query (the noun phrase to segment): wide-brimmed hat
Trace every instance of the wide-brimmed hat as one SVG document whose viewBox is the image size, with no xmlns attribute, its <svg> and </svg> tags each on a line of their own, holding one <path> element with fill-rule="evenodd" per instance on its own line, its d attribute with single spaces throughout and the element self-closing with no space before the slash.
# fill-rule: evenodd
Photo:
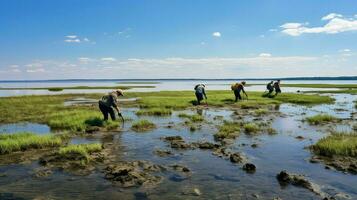
<svg viewBox="0 0 357 200">
<path fill-rule="evenodd" d="M 119 89 L 115 90 L 115 92 L 116 92 L 118 96 L 124 96 L 124 94 L 123 90 Z"/>
</svg>

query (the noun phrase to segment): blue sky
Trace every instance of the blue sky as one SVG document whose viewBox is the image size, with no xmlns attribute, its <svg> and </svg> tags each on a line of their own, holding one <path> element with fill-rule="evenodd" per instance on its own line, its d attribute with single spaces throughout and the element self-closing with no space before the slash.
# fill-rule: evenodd
<svg viewBox="0 0 357 200">
<path fill-rule="evenodd" d="M 215 1 L 211 0 L 150 0 L 142 1 L 126 0 L 63 0 L 59 1 L 37 0 L 1 0 L 0 7 L 0 79 L 54 79 L 77 78 L 232 78 L 265 77 L 328 76 L 357 75 L 357 1 L 353 0 L 252 0 L 248 1 L 238 0 Z"/>
</svg>

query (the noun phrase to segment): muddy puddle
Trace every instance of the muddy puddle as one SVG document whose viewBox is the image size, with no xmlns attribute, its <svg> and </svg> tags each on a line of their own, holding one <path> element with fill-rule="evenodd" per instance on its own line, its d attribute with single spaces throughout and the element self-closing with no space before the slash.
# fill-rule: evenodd
<svg viewBox="0 0 357 200">
<path fill-rule="evenodd" d="M 288 104 L 281 105 L 278 110 L 259 117 L 259 121 L 269 122 L 277 133 L 272 135 L 268 134 L 247 135 L 243 133 L 231 143 L 226 146 L 227 151 L 240 153 L 251 163 L 256 166 L 256 171 L 249 173 L 243 169 L 243 163 L 232 163 L 228 157 L 220 157 L 214 154 L 212 149 L 189 148 L 185 149 L 173 148 L 163 137 L 180 135 L 185 143 L 205 142 L 216 143 L 213 136 L 217 131 L 217 126 L 223 123 L 223 120 L 237 120 L 237 114 L 243 121 L 250 121 L 257 118 L 227 109 L 204 108 L 173 112 L 172 116 L 163 117 L 135 116 L 136 109 L 123 109 L 123 115 L 130 120 L 126 120 L 124 127 L 120 130 L 108 133 L 99 133 L 84 137 L 80 136 L 73 138 L 71 144 L 81 144 L 98 142 L 111 146 L 112 163 L 128 162 L 142 160 L 161 166 L 166 169 L 154 174 L 161 177 L 160 182 L 154 185 L 144 185 L 136 187 L 123 188 L 106 179 L 103 167 L 95 170 L 88 175 L 82 176 L 75 175 L 56 169 L 50 176 L 42 177 L 35 177 L 34 173 L 39 166 L 38 161 L 22 164 L 17 163 L 0 166 L 0 199 L 125 199 L 275 199 L 322 199 L 322 197 L 304 188 L 293 185 L 282 185 L 275 176 L 283 170 L 293 173 L 302 174 L 310 181 L 317 185 L 322 192 L 337 199 L 357 199 L 357 176 L 334 170 L 329 170 L 321 163 L 310 163 L 311 153 L 307 147 L 326 135 L 330 129 L 350 130 L 355 120 L 352 113 L 356 112 L 353 102 L 357 96 L 347 95 L 335 95 L 336 100 L 335 104 L 307 107 Z M 318 126 L 311 126 L 302 119 L 320 113 L 328 113 L 344 120 L 337 124 Z M 41 133 L 48 133 L 49 129 L 44 126 L 35 124 L 26 124 L 22 130 L 20 125 L 6 125 L 0 127 L 0 132 L 14 132 L 23 130 Z M 155 123 L 158 128 L 145 132 L 135 132 L 131 130 L 131 123 L 138 119 L 147 119 Z M 198 128 L 193 131 L 185 123 L 186 119 L 177 116 L 182 112 L 202 115 L 206 121 L 193 124 Z M 184 172 L 171 169 L 173 165 L 185 166 L 190 171 Z"/>
</svg>

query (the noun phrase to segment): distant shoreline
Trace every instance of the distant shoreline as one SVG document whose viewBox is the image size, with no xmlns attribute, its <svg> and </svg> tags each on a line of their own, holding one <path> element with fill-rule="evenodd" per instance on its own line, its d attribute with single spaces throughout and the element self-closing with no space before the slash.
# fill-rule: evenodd
<svg viewBox="0 0 357 200">
<path fill-rule="evenodd" d="M 84 82 L 97 81 L 101 81 L 105 82 L 106 81 L 110 82 L 115 81 L 168 81 L 226 81 L 247 80 L 278 80 L 276 79 L 285 80 L 357 80 L 357 76 L 342 76 L 338 77 L 295 77 L 275 78 L 277 77 L 271 78 L 238 78 L 216 79 L 211 79 L 193 78 L 189 78 L 185 79 L 181 78 L 175 79 L 66 79 L 34 80 L 0 80 L 0 83 L 19 82 L 72 82 Z"/>
</svg>

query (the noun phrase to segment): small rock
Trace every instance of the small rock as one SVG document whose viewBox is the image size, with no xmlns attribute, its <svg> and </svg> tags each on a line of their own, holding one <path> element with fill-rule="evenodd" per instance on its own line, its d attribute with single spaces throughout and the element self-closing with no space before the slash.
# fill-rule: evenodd
<svg viewBox="0 0 357 200">
<path fill-rule="evenodd" d="M 176 164 L 169 166 L 171 167 L 176 171 L 183 172 L 188 173 L 186 172 L 190 172 L 190 169 L 184 166 Z"/>
<path fill-rule="evenodd" d="M 302 136 L 296 136 L 295 138 L 299 140 L 303 140 L 306 139 Z"/>
<path fill-rule="evenodd" d="M 230 161 L 234 163 L 241 163 L 244 159 L 241 155 L 240 153 L 236 152 L 237 153 L 232 153 L 230 156 Z"/>
<path fill-rule="evenodd" d="M 255 143 L 250 146 L 253 148 L 257 148 L 258 146 L 259 145 Z"/>
<path fill-rule="evenodd" d="M 161 157 L 169 156 L 173 154 L 171 151 L 167 150 L 162 150 L 158 149 L 154 151 L 155 154 Z"/>
<path fill-rule="evenodd" d="M 243 170 L 244 170 L 249 173 L 254 173 L 256 169 L 256 166 L 254 164 L 250 163 L 247 163 L 243 165 Z"/>
</svg>

